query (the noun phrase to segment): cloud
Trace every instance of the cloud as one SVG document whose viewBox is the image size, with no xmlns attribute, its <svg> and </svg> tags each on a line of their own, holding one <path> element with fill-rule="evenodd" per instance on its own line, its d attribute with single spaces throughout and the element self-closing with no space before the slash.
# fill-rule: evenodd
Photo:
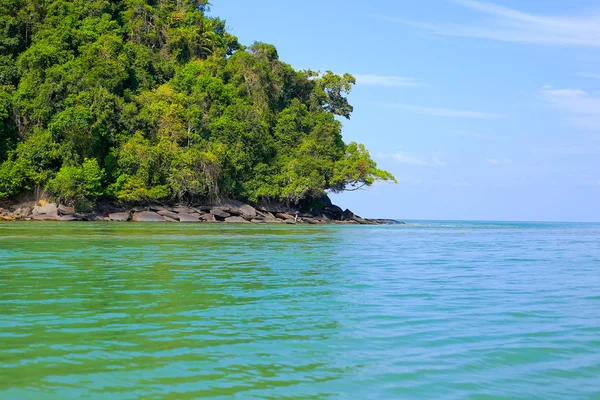
<svg viewBox="0 0 600 400">
<path fill-rule="evenodd" d="M 556 89 L 551 86 L 544 86 L 538 93 L 542 100 L 562 112 L 566 117 L 567 121 L 576 126 L 589 129 L 600 129 L 600 95 L 591 93 L 578 89 Z"/>
<path fill-rule="evenodd" d="M 422 86 L 424 85 L 413 79 L 405 77 L 395 76 L 366 75 L 356 74 L 352 75 L 357 79 L 357 84 L 362 85 L 384 86 L 389 87 L 415 87 Z"/>
<path fill-rule="evenodd" d="M 392 153 L 383 153 L 381 152 L 377 154 L 377 157 L 381 159 L 390 159 L 397 163 L 412 166 L 432 166 L 445 167 L 446 163 L 435 156 L 430 158 L 417 156 L 411 154 L 406 152 L 399 151 Z"/>
<path fill-rule="evenodd" d="M 477 22 L 465 24 L 445 23 L 429 23 L 409 21 L 388 16 L 378 16 L 379 18 L 392 21 L 416 28 L 424 32 L 441 36 L 474 37 L 509 42 L 564 46 L 600 47 L 600 13 L 591 13 L 569 16 L 548 16 L 529 13 L 487 2 L 472 0 L 449 0 L 457 5 L 467 8 L 488 17 Z"/>
<path fill-rule="evenodd" d="M 501 118 L 502 115 L 494 113 L 462 109 L 441 108 L 433 107 L 427 107 L 414 105 L 390 103 L 385 104 L 386 107 L 402 109 L 425 115 L 441 117 L 456 118 L 481 119 L 494 119 Z"/>
<path fill-rule="evenodd" d="M 508 158 L 501 159 L 495 158 L 486 158 L 486 162 L 493 165 L 508 164 L 512 164 L 512 159 Z"/>
</svg>

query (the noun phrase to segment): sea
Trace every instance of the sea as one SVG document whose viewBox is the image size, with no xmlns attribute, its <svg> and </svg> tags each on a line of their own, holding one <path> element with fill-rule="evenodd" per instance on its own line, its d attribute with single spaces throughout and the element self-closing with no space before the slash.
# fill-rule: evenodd
<svg viewBox="0 0 600 400">
<path fill-rule="evenodd" d="M 600 399 L 600 224 L 570 223 L 439 221 L 408 221 L 407 225 L 375 226 L 284 226 L 199 224 L 0 222 L 0 399 L 7 399 L 417 399 Z"/>
</svg>

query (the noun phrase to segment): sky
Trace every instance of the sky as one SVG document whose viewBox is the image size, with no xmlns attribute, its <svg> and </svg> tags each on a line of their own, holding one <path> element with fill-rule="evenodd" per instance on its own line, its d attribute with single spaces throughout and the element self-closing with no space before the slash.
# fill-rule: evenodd
<svg viewBox="0 0 600 400">
<path fill-rule="evenodd" d="M 266 1 L 215 0 L 210 13 L 226 20 L 230 30 L 244 45 L 259 41 L 276 45 L 281 60 L 298 69 L 309 69 L 353 74 L 358 81 L 348 99 L 355 109 L 350 120 L 344 120 L 344 141 L 364 143 L 379 167 L 394 173 L 399 184 L 378 183 L 365 190 L 331 196 L 335 203 L 361 216 L 409 219 L 541 221 L 600 221 L 600 4 L 595 0 L 497 0 L 490 2 L 471 0 L 373 0 L 368 2 L 349 0 Z"/>
</svg>

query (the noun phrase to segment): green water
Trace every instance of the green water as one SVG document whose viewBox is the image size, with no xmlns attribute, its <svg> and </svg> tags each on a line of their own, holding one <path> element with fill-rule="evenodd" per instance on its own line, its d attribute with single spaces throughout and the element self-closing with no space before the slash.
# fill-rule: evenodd
<svg viewBox="0 0 600 400">
<path fill-rule="evenodd" d="M 600 399 L 600 224 L 454 223 L 436 222 L 393 226 L 231 226 L 156 224 L 0 223 L 0 399 L 186 399 L 206 397 L 228 399 L 302 398 L 393 399 L 401 398 L 480 399 Z"/>
</svg>

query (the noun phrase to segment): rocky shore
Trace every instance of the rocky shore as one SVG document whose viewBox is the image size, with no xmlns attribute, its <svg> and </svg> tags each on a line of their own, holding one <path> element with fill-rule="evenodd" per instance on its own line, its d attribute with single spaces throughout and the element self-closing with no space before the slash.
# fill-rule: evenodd
<svg viewBox="0 0 600 400">
<path fill-rule="evenodd" d="M 0 209 L 0 221 L 91 221 L 114 222 L 152 222 L 197 223 L 258 224 L 358 224 L 362 225 L 397 224 L 401 222 L 388 219 L 365 219 L 356 215 L 349 210 L 343 210 L 339 207 L 334 205 L 328 199 L 324 207 L 318 211 L 312 210 L 300 210 L 281 204 L 261 204 L 255 207 L 235 200 L 226 200 L 210 205 L 154 205 L 131 207 L 125 207 L 112 203 L 98 203 L 92 212 L 76 212 L 74 208 L 60 204 L 50 203 L 43 200 L 35 202 L 25 202 Z"/>
</svg>

